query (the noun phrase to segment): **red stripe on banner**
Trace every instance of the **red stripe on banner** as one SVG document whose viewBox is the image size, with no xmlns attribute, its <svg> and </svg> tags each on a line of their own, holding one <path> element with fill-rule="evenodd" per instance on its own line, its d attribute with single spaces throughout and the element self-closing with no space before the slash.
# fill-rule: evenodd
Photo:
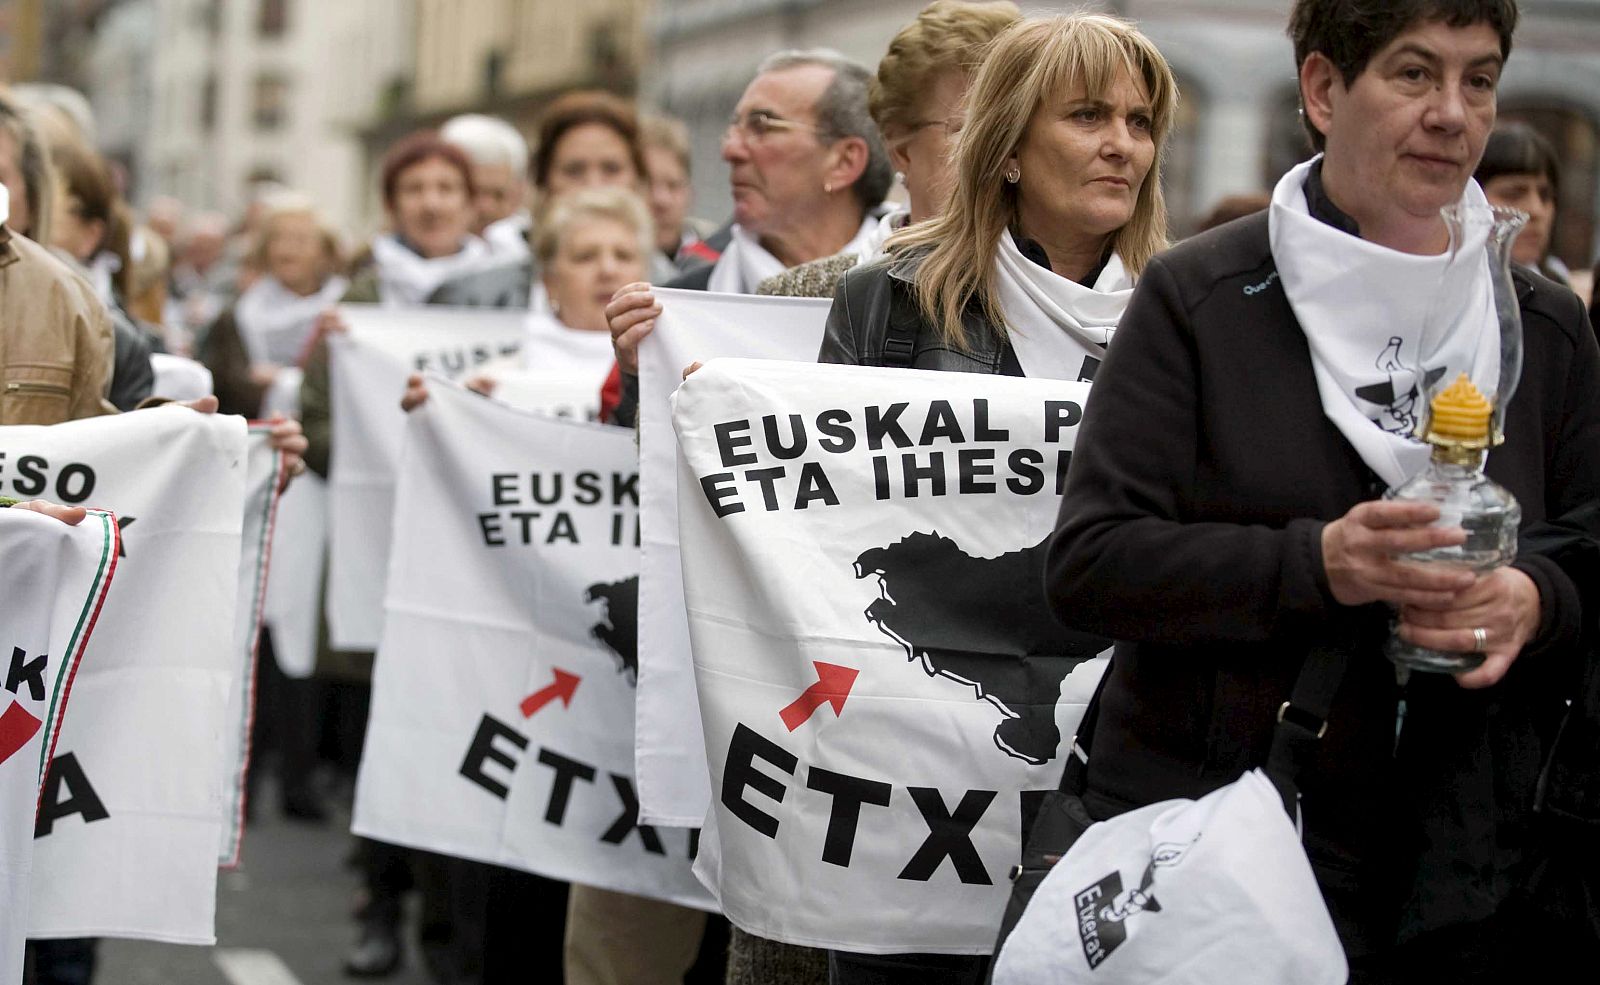
<svg viewBox="0 0 1600 985">
<path fill-rule="evenodd" d="M 17 702 L 13 702 L 0 717 L 0 764 L 2 764 L 23 747 L 38 731 L 42 723 Z"/>
</svg>

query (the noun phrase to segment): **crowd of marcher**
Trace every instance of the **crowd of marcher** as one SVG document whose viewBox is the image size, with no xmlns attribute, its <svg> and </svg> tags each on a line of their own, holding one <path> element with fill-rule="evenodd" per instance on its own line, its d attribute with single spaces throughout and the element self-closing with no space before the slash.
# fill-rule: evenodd
<svg viewBox="0 0 1600 985">
<path fill-rule="evenodd" d="M 593 382 L 606 424 L 638 426 L 640 345 L 664 309 L 653 287 L 833 299 L 818 362 L 1094 382 L 1038 599 L 1070 629 L 1118 641 L 1078 745 L 1088 757 L 1077 790 L 1097 821 L 1173 797 L 1197 798 L 1264 763 L 1307 653 L 1336 652 L 1343 677 L 1301 787 L 1304 845 L 1357 982 L 1520 980 L 1549 955 L 1600 955 L 1600 855 L 1594 851 L 1600 719 L 1600 529 L 1600 359 L 1595 320 L 1551 246 L 1563 162 L 1531 126 L 1496 121 L 1496 88 L 1518 26 L 1515 0 L 1296 0 L 1289 24 L 1310 158 L 1261 194 L 1228 199 L 1178 243 L 1162 196 L 1162 168 L 1182 95 L 1162 52 L 1131 23 L 1098 14 L 1024 18 L 1012 3 L 935 0 L 897 34 L 875 70 L 823 49 L 768 56 L 733 107 L 721 145 L 734 211 L 722 225 L 693 217 L 685 126 L 602 92 L 570 92 L 548 104 L 531 139 L 501 119 L 469 114 L 395 142 L 380 166 L 385 231 L 354 250 L 301 193 L 272 188 L 236 223 L 165 198 L 134 210 L 71 96 L 45 88 L 0 92 L 0 279 L 0 425 L 53 424 L 178 400 L 202 412 L 269 419 L 294 471 L 329 475 L 335 429 L 329 341 L 347 329 L 340 304 L 518 309 L 565 342 L 561 372 Z M 434 982 L 495 982 L 560 962 L 570 983 L 982 983 L 989 957 L 825 951 L 766 940 L 693 909 L 362 838 L 351 849 L 359 884 L 346 973 L 379 979 L 400 967 L 406 895 L 420 899 L 419 943 Z M 1481 575 L 1399 559 L 1465 537 L 1431 508 L 1382 498 L 1420 466 L 1377 404 L 1354 394 L 1392 337 L 1407 337 L 1456 250 L 1440 210 L 1458 203 L 1505 205 L 1528 214 L 1513 256 L 1523 335 L 1521 382 L 1486 470 L 1521 502 L 1524 548 L 1516 562 Z M 312 679 L 286 676 L 261 638 L 255 773 L 272 772 L 283 814 L 326 825 L 360 763 L 374 653 L 335 650 L 323 632 Z M 1411 643 L 1487 656 L 1476 671 L 1399 679 L 1381 649 L 1393 626 Z M 1453 375 L 1499 339 L 1499 321 L 1472 310 L 1422 342 Z M 29 981 L 51 985 L 91 980 L 92 941 L 32 943 Z M 395 397 L 409 412 L 430 398 L 418 375 Z M 492 364 L 468 385 L 493 396 Z"/>
</svg>

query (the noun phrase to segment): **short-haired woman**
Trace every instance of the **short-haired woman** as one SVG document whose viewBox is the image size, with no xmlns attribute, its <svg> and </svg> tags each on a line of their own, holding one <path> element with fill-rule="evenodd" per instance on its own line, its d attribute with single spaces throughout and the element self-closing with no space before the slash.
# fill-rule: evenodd
<svg viewBox="0 0 1600 985">
<path fill-rule="evenodd" d="M 1554 148 L 1546 138 L 1526 123 L 1512 122 L 1498 125 L 1491 133 L 1474 176 L 1492 204 L 1518 209 L 1528 214 L 1529 219 L 1513 245 L 1513 261 L 1538 271 L 1560 284 L 1568 285 L 1570 271 L 1550 252 L 1553 229 L 1560 191 L 1560 164 Z"/>
<path fill-rule="evenodd" d="M 1092 379 L 1132 292 L 1132 282 L 1166 241 L 1166 215 L 1159 182 L 1163 143 L 1173 121 L 1178 94 L 1171 70 L 1155 46 L 1132 25 L 1113 17 L 1080 14 L 1019 22 L 994 39 L 967 93 L 968 114 L 955 147 L 949 196 L 943 212 L 890 238 L 886 259 L 845 273 L 835 298 L 820 355 L 820 361 L 1077 380 Z M 989 958 L 925 954 L 872 955 L 835 951 L 829 957 L 833 985 L 932 981 L 980 983 L 987 971 Z M 1017 650 L 1024 661 L 1050 659 L 1040 649 Z M 1046 611 L 1041 569 L 1037 602 L 1028 611 Z"/>
</svg>

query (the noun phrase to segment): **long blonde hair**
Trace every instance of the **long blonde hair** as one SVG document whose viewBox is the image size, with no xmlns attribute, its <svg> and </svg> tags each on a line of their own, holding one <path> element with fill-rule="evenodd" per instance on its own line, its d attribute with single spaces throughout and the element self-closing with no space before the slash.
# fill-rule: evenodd
<svg viewBox="0 0 1600 985">
<path fill-rule="evenodd" d="M 1018 22 L 994 40 L 967 94 L 968 119 L 952 150 L 956 184 L 943 214 L 907 229 L 888 240 L 891 253 L 929 248 L 915 275 L 915 298 L 926 319 L 937 325 L 946 344 L 969 347 L 961 321 L 963 311 L 976 299 L 987 321 L 1003 336 L 1005 323 L 995 288 L 992 259 L 999 239 L 1018 218 L 1017 189 L 1002 178 L 1008 159 L 1019 149 L 1031 118 L 1043 100 L 1083 87 L 1090 95 L 1108 92 L 1123 68 L 1142 84 L 1152 104 L 1154 158 L 1138 193 L 1131 220 L 1113 235 L 1113 246 L 1128 271 L 1136 276 L 1167 243 L 1166 209 L 1160 183 L 1163 145 L 1174 119 L 1179 93 L 1169 65 L 1154 45 L 1130 23 L 1104 14 L 1076 14 Z"/>
</svg>

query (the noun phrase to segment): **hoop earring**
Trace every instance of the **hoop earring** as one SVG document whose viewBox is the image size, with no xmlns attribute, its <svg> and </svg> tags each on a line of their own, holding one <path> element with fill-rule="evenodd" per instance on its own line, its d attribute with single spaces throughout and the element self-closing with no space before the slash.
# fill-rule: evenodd
<svg viewBox="0 0 1600 985">
<path fill-rule="evenodd" d="M 1005 173 L 1004 177 L 1007 182 L 1011 184 L 1016 184 L 1020 179 L 1020 168 L 1014 166 Z"/>
</svg>

